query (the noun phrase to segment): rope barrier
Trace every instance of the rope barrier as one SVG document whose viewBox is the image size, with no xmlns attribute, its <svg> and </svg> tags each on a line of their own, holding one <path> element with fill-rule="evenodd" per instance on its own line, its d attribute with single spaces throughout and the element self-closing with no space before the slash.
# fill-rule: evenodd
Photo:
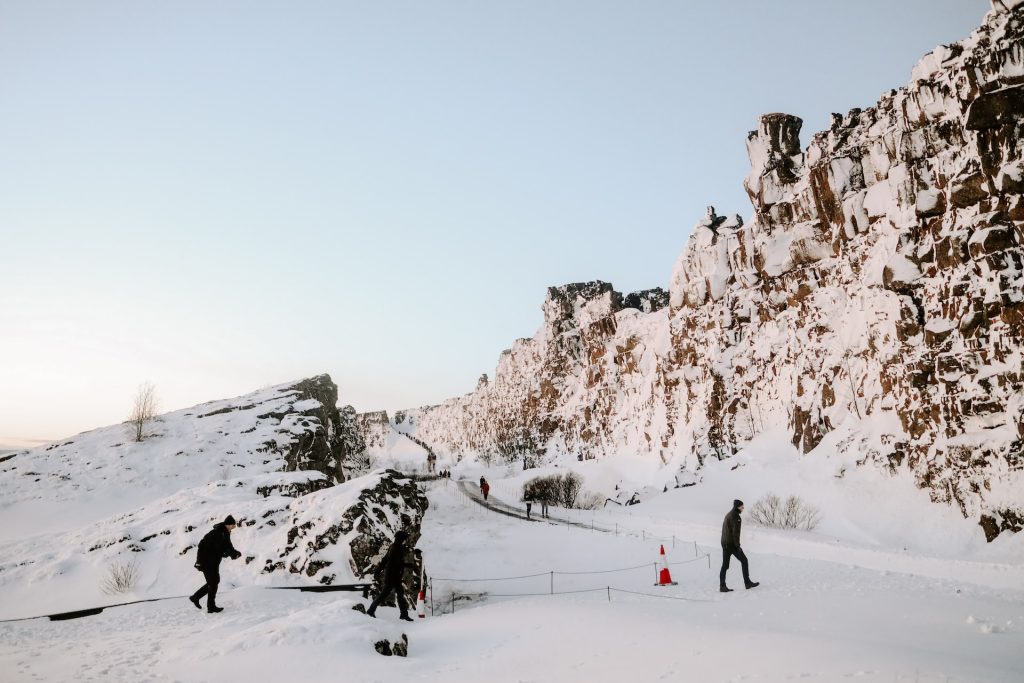
<svg viewBox="0 0 1024 683">
<path fill-rule="evenodd" d="M 497 598 L 532 597 L 547 597 L 561 595 L 580 594 L 598 592 L 605 592 L 609 594 L 613 592 L 640 596 L 658 599 L 667 599 L 691 602 L 712 602 L 714 600 L 672 595 L 658 595 L 606 586 L 597 588 L 537 593 L 522 593 L 508 594 L 452 592 L 452 601 L 458 598 L 484 598 L 488 597 Z"/>
<path fill-rule="evenodd" d="M 570 572 L 556 571 L 552 572 L 556 575 L 581 575 L 602 574 L 623 572 L 628 571 L 632 571 L 638 569 L 650 569 L 654 561 L 626 568 L 604 570 L 582 571 L 574 571 Z"/>
<path fill-rule="evenodd" d="M 1 619 L 0 623 L 10 623 L 48 618 L 52 621 L 61 621 L 97 615 L 107 609 L 138 604 L 183 599 L 190 597 L 189 595 L 176 595 L 130 601 L 64 612 L 9 619 Z M 343 591 L 356 592 L 364 592 L 372 587 L 372 584 L 340 584 L 336 585 L 288 586 L 260 586 L 259 588 L 270 590 L 293 590 L 318 593 Z M 242 588 L 253 588 L 257 586 L 238 586 L 234 590 Z"/>
<path fill-rule="evenodd" d="M 534 578 L 542 576 L 546 577 L 550 575 L 550 571 L 541 573 L 508 577 L 484 578 L 472 578 L 468 579 L 456 578 L 449 578 L 431 577 L 436 581 L 465 582 L 477 582 L 500 581 L 518 580 L 528 578 Z"/>
<path fill-rule="evenodd" d="M 669 599 L 693 602 L 713 602 L 711 599 L 691 598 L 682 596 L 658 595 L 615 588 L 610 588 L 611 591 L 661 599 Z"/>
<path fill-rule="evenodd" d="M 604 592 L 609 589 L 606 587 L 575 590 L 538 593 L 495 594 L 493 593 L 452 593 L 455 595 L 466 597 L 526 597 L 545 596 L 586 593 L 599 591 Z"/>
</svg>

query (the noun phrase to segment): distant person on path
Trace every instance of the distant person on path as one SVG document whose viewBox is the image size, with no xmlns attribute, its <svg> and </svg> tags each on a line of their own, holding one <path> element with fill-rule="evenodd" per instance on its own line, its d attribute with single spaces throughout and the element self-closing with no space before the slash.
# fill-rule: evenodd
<svg viewBox="0 0 1024 683">
<path fill-rule="evenodd" d="M 749 573 L 748 561 L 740 545 L 741 525 L 741 514 L 744 508 L 743 501 L 736 499 L 733 503 L 733 509 L 726 515 L 723 523 L 721 541 L 723 556 L 723 561 L 720 572 L 720 592 L 732 592 L 726 585 L 726 575 L 729 568 L 731 556 L 735 556 L 741 563 L 745 587 L 749 589 L 757 587 L 760 583 L 751 581 Z"/>
<path fill-rule="evenodd" d="M 189 598 L 197 609 L 202 609 L 199 601 L 203 596 L 207 596 L 207 612 L 212 613 L 220 612 L 224 610 L 216 605 L 216 598 L 219 582 L 219 566 L 222 559 L 227 558 L 238 559 L 242 555 L 233 546 L 230 539 L 230 532 L 236 528 L 236 520 L 229 514 L 224 521 L 215 525 L 203 538 L 198 545 L 197 560 L 194 566 L 198 570 L 202 572 L 206 580 L 206 584 Z"/>
<path fill-rule="evenodd" d="M 548 505 L 549 503 L 546 494 L 541 496 L 540 500 L 541 506 L 541 514 L 543 518 L 548 518 Z"/>
<path fill-rule="evenodd" d="M 488 498 L 490 487 L 489 483 L 483 478 L 481 478 L 482 483 L 480 488 L 485 502 L 489 499 Z"/>
<path fill-rule="evenodd" d="M 529 498 L 524 501 L 525 503 L 527 519 L 528 521 L 531 520 L 531 513 L 533 502 L 532 498 Z"/>
<path fill-rule="evenodd" d="M 406 562 L 407 549 L 404 544 L 408 538 L 408 533 L 401 529 L 395 535 L 393 544 L 382 559 L 377 571 L 382 573 L 380 592 L 372 602 L 366 613 L 369 617 L 374 617 L 377 608 L 392 592 L 396 592 L 396 598 L 402 620 L 413 621 L 408 612 L 408 605 L 402 584 L 402 576 L 405 568 L 416 566 Z"/>
</svg>

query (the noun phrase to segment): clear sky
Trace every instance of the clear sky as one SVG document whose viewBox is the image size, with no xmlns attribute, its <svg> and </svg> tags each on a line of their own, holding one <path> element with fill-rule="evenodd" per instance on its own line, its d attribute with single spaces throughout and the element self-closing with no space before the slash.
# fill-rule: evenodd
<svg viewBox="0 0 1024 683">
<path fill-rule="evenodd" d="M 173 409 L 327 371 L 341 387 L 341 400 L 363 411 L 430 404 L 470 390 L 513 339 L 535 333 L 546 286 L 582 280 L 606 279 L 624 291 L 667 285 L 673 262 L 708 203 L 723 213 L 751 214 L 740 182 L 748 169 L 743 140 L 762 112 L 783 111 L 804 117 L 803 143 L 836 112 L 872 105 L 882 91 L 905 84 L 917 59 L 936 45 L 964 37 L 981 21 L 989 0 L 528 1 L 196 2 L 0 1 L 0 445 L 52 439 L 123 420 L 139 383 L 153 381 L 164 409 Z"/>
</svg>

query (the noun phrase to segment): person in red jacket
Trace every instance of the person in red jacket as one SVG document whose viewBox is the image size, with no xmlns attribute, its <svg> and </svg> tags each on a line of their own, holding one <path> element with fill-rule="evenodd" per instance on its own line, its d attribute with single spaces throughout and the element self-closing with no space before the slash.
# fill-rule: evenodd
<svg viewBox="0 0 1024 683">
<path fill-rule="evenodd" d="M 489 484 L 485 478 L 481 477 L 481 484 L 480 488 L 483 495 L 485 501 L 487 501 L 490 488 Z"/>
</svg>

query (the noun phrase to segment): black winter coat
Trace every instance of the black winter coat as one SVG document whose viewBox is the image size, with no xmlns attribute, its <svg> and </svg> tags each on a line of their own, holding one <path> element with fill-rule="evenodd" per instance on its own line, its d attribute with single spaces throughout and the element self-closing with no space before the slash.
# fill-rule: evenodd
<svg viewBox="0 0 1024 683">
<path fill-rule="evenodd" d="M 734 507 L 725 517 L 722 528 L 721 543 L 722 547 L 733 547 L 740 548 L 741 520 L 741 516 L 738 509 Z"/>
<path fill-rule="evenodd" d="M 414 567 L 415 565 L 410 563 L 406 563 L 406 549 L 403 543 L 393 543 L 390 548 L 381 561 L 377 570 L 382 573 L 383 584 L 391 586 L 397 586 L 401 584 L 403 572 L 406 567 Z"/>
<path fill-rule="evenodd" d="M 241 555 L 233 546 L 230 539 L 230 532 L 223 523 L 218 523 L 203 537 L 198 546 L 196 567 L 202 570 L 216 570 L 223 558 L 230 557 L 234 558 Z"/>
</svg>

